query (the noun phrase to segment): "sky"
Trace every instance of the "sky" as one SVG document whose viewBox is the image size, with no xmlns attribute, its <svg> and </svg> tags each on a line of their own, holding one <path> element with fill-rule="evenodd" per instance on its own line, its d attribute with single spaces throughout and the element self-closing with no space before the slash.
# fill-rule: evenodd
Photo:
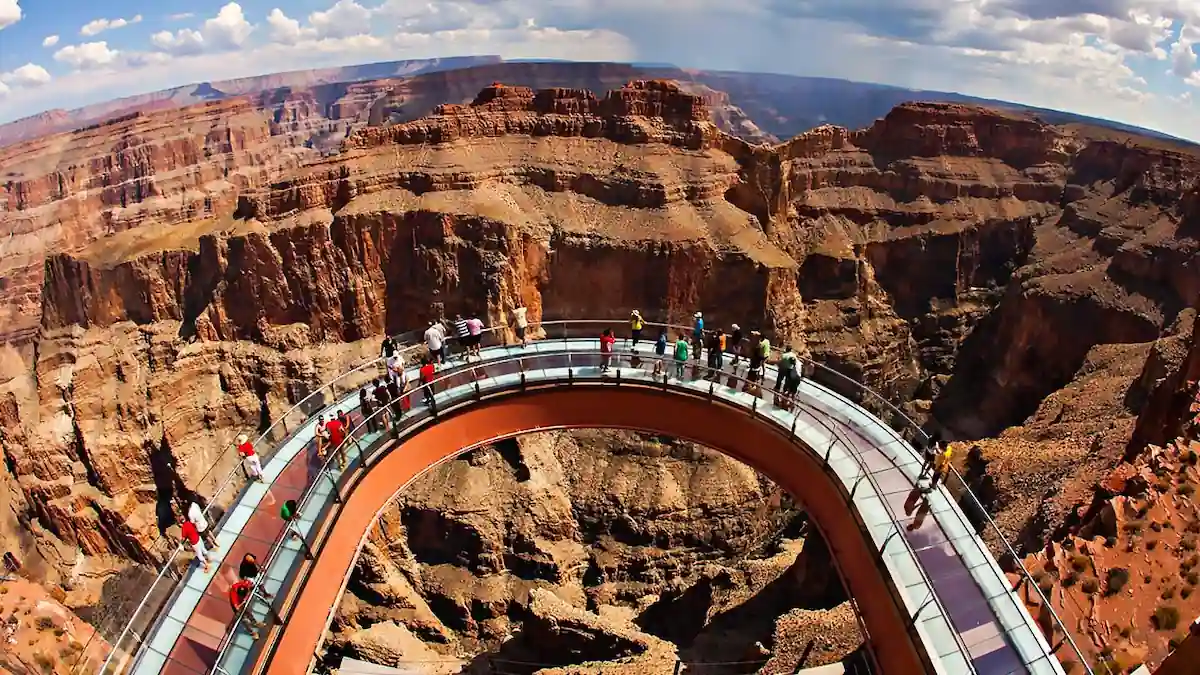
<svg viewBox="0 0 1200 675">
<path fill-rule="evenodd" d="M 66 108 L 197 82 L 291 70 L 411 58 L 488 54 L 517 58 L 666 62 L 689 68 L 752 71 L 841 78 L 988 97 L 1113 119 L 1200 141 L 1200 0 L 234 0 L 0 0 L 0 123 L 57 107 Z"/>
</svg>

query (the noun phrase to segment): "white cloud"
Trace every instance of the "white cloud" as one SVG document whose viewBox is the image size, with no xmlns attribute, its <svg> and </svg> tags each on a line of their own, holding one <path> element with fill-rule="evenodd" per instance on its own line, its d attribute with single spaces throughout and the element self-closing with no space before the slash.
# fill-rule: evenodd
<svg viewBox="0 0 1200 675">
<path fill-rule="evenodd" d="M 17 0 L 0 0 L 0 29 L 7 27 L 20 21 L 22 17 L 22 11 Z"/>
<path fill-rule="evenodd" d="M 81 70 L 93 69 L 111 65 L 116 61 L 119 51 L 109 49 L 106 40 L 75 45 L 69 45 L 58 50 L 54 55 L 55 60 Z"/>
<path fill-rule="evenodd" d="M 42 44 L 43 47 L 52 47 L 58 44 L 60 37 L 57 35 L 50 35 L 43 39 Z"/>
<path fill-rule="evenodd" d="M 167 19 L 171 21 L 177 21 L 189 19 L 194 17 L 196 15 L 192 12 L 183 12 L 169 15 Z"/>
<path fill-rule="evenodd" d="M 205 41 L 217 48 L 235 49 L 241 47 L 255 27 L 247 21 L 240 5 L 234 1 L 222 6 L 216 17 L 207 20 L 204 24 L 202 31 Z"/>
<path fill-rule="evenodd" d="M 1186 80 L 1196 72 L 1198 59 L 1197 55 L 1193 48 L 1193 43 L 1185 37 L 1180 37 L 1172 47 L 1170 55 L 1171 63 L 1171 72 L 1175 75 Z"/>
<path fill-rule="evenodd" d="M 268 39 L 272 42 L 284 44 L 294 44 L 304 37 L 313 37 L 315 32 L 310 28 L 302 29 L 298 20 L 288 17 L 280 8 L 274 8 L 267 17 L 268 31 Z"/>
<path fill-rule="evenodd" d="M 184 28 L 173 34 L 169 31 L 162 31 L 154 33 L 151 37 L 151 42 L 155 47 L 174 54 L 195 54 L 204 51 L 205 43 L 203 35 L 197 31 Z"/>
<path fill-rule="evenodd" d="M 0 99 L 4 99 L 10 91 L 10 88 L 0 80 Z"/>
<path fill-rule="evenodd" d="M 359 4 L 354 0 L 338 0 L 329 10 L 312 12 L 308 18 L 308 22 L 319 38 L 342 38 L 371 32 L 372 11 Z"/>
<path fill-rule="evenodd" d="M 140 14 L 129 19 L 119 18 L 110 20 L 102 18 L 94 20 L 83 26 L 80 30 L 80 34 L 88 37 L 96 35 L 107 30 L 122 28 L 128 25 L 139 23 L 144 19 Z"/>
<path fill-rule="evenodd" d="M 52 78 L 48 71 L 41 66 L 31 63 L 26 64 L 0 76 L 0 80 L 6 84 L 22 87 L 35 87 L 44 85 L 50 83 Z"/>
</svg>

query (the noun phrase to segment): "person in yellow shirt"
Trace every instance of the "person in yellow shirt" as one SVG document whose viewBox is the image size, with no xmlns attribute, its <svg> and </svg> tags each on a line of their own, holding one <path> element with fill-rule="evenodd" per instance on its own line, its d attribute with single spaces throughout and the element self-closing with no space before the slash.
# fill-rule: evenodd
<svg viewBox="0 0 1200 675">
<path fill-rule="evenodd" d="M 935 489 L 940 481 L 944 479 L 950 470 L 953 453 L 953 444 L 943 441 L 939 433 L 934 433 L 929 438 L 929 443 L 924 452 L 924 463 L 918 477 L 918 481 L 924 478 L 927 474 L 931 474 L 931 481 L 929 486 L 923 490 L 929 492 Z"/>
<path fill-rule="evenodd" d="M 644 321 L 638 309 L 636 309 L 631 312 L 630 319 L 630 324 L 632 339 L 632 346 L 636 347 L 641 337 L 642 331 L 644 327 Z"/>
</svg>

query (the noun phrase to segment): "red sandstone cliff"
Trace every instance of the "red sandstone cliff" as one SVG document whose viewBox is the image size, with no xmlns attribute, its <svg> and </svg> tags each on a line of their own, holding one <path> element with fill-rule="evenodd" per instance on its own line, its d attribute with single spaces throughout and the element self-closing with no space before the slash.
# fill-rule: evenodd
<svg viewBox="0 0 1200 675">
<path fill-rule="evenodd" d="M 468 103 L 442 105 L 429 115 L 389 126 L 353 126 L 339 155 L 322 157 L 296 141 L 318 131 L 338 136 L 320 96 L 296 90 L 254 103 L 242 99 L 130 118 L 0 151 L 12 174 L 3 221 L 13 234 L 0 259 L 7 340 L 25 353 L 6 357 L 0 437 L 27 530 L 93 554 L 155 559 L 155 496 L 175 481 L 194 485 L 232 434 L 284 409 L 307 388 L 370 352 L 379 332 L 403 330 L 437 313 L 478 312 L 497 322 L 517 303 L 531 307 L 531 318 L 623 316 L 631 308 L 676 321 L 700 307 L 712 323 L 762 327 L 966 437 L 988 436 L 1020 424 L 983 458 L 1001 466 L 1013 447 L 1039 459 L 1021 466 L 1035 478 L 996 489 L 998 511 L 1058 491 L 1045 508 L 1002 511 L 1002 522 L 1033 539 L 1059 530 L 1091 481 L 1179 416 L 1171 397 L 1195 375 L 1180 336 L 1192 334 L 1185 310 L 1197 296 L 1194 232 L 1200 206 L 1197 157 L 1172 148 L 1107 139 L 982 109 L 924 104 L 903 105 L 865 131 L 821 127 L 774 147 L 749 143 L 720 131 L 702 97 L 669 82 L 637 81 L 601 96 L 582 89 L 487 85 Z M 362 86 L 338 93 L 358 122 L 421 92 Z"/>
</svg>

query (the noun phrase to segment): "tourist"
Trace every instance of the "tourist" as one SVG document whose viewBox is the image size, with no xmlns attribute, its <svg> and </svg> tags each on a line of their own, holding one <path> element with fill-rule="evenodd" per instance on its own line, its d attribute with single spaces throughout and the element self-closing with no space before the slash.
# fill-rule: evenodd
<svg viewBox="0 0 1200 675">
<path fill-rule="evenodd" d="M 953 454 L 953 443 L 946 443 L 943 450 L 934 455 L 933 468 L 930 484 L 925 492 L 931 492 L 936 489 L 940 481 L 944 480 L 951 467 L 951 461 Z"/>
<path fill-rule="evenodd" d="M 922 448 L 923 464 L 918 476 L 918 480 L 922 479 L 931 471 L 935 468 L 936 462 L 936 458 L 942 451 L 942 438 L 940 432 L 935 432 L 929 435 L 927 444 Z"/>
<path fill-rule="evenodd" d="M 246 434 L 240 434 L 236 440 L 238 453 L 242 458 L 242 463 L 244 471 L 249 478 L 260 481 L 264 480 L 262 472 L 261 460 L 255 451 L 253 445 Z"/>
<path fill-rule="evenodd" d="M 469 335 L 468 344 L 468 353 L 475 355 L 478 359 L 481 346 L 482 336 L 484 325 L 482 321 L 476 316 L 472 316 L 467 322 Z"/>
<path fill-rule="evenodd" d="M 385 335 L 381 345 L 380 356 L 381 358 L 385 359 L 393 355 L 396 350 L 396 344 L 390 337 Z"/>
<path fill-rule="evenodd" d="M 758 331 L 752 330 L 750 334 L 750 346 L 748 379 L 751 381 L 757 381 L 760 369 L 762 365 L 761 348 L 763 337 Z"/>
<path fill-rule="evenodd" d="M 469 358 L 470 352 L 470 330 L 466 319 L 460 314 L 456 314 L 453 323 L 455 335 L 465 355 Z"/>
<path fill-rule="evenodd" d="M 194 523 L 187 519 L 182 525 L 181 530 L 181 535 L 184 542 L 191 546 L 196 560 L 201 563 L 203 572 L 207 574 L 211 571 L 211 566 L 209 553 L 201 536 Z"/>
<path fill-rule="evenodd" d="M 688 342 L 683 333 L 681 333 L 676 341 L 674 349 L 675 370 L 677 379 L 684 379 L 685 366 L 688 359 L 688 355 L 689 347 Z"/>
<path fill-rule="evenodd" d="M 239 579 L 251 581 L 255 586 L 256 592 L 266 599 L 271 600 L 274 596 L 262 586 L 258 579 L 260 571 L 256 556 L 252 553 L 246 553 L 239 565 L 238 571 Z"/>
<path fill-rule="evenodd" d="M 667 346 L 667 336 L 665 331 L 660 331 L 654 347 L 655 358 L 654 375 L 658 375 L 662 374 L 664 368 L 665 354 Z"/>
<path fill-rule="evenodd" d="M 523 347 L 527 345 L 527 332 L 528 324 L 526 316 L 527 308 L 522 306 L 512 310 L 513 316 L 513 322 L 517 337 Z"/>
<path fill-rule="evenodd" d="M 701 311 L 697 311 L 694 315 L 694 321 L 692 335 L 692 343 L 694 351 L 694 358 L 698 360 L 700 359 L 703 348 L 704 322 Z"/>
<path fill-rule="evenodd" d="M 189 504 L 187 508 L 187 520 L 192 523 L 208 548 L 215 551 L 219 549 L 219 546 L 212 530 L 205 511 L 205 505 L 201 496 L 197 493 L 190 493 Z"/>
<path fill-rule="evenodd" d="M 346 439 L 346 430 L 341 420 L 339 419 L 340 411 L 337 411 L 332 419 L 327 422 L 325 427 L 328 434 L 328 451 L 338 462 L 339 468 L 345 469 L 345 455 L 343 445 Z"/>
<path fill-rule="evenodd" d="M 367 434 L 377 433 L 380 429 L 379 421 L 375 415 L 376 408 L 370 397 L 366 388 L 364 388 L 360 391 L 359 404 L 359 408 L 367 427 Z"/>
<path fill-rule="evenodd" d="M 791 374 L 796 369 L 797 357 L 793 350 L 792 345 L 787 345 L 777 365 L 777 375 L 774 388 L 776 392 L 782 391 L 784 385 Z"/>
<path fill-rule="evenodd" d="M 431 360 L 425 359 L 419 371 L 419 377 L 425 403 L 429 408 L 433 409 L 435 405 L 435 398 L 433 388 L 433 383 L 436 371 L 436 367 Z"/>
<path fill-rule="evenodd" d="M 324 414 L 319 414 L 317 419 L 314 436 L 314 441 L 316 453 L 315 455 L 318 466 L 322 464 L 326 454 L 329 437 L 324 416 Z"/>
<path fill-rule="evenodd" d="M 603 332 L 600 338 L 601 364 L 601 372 L 605 373 L 609 371 L 614 346 L 615 342 L 615 338 L 611 329 L 606 328 Z"/>
<path fill-rule="evenodd" d="M 401 389 L 400 385 L 394 381 L 390 381 L 387 385 L 385 393 L 393 426 L 393 429 L 397 428 L 409 406 L 409 399 L 405 389 Z"/>
<path fill-rule="evenodd" d="M 440 325 L 432 321 L 428 323 L 428 327 L 424 333 L 424 339 L 427 347 L 429 359 L 444 363 L 445 337 Z"/>
<path fill-rule="evenodd" d="M 758 342 L 758 346 L 760 363 L 765 365 L 771 356 L 771 344 L 769 339 L 764 334 Z"/>
<path fill-rule="evenodd" d="M 254 581 L 247 579 L 241 579 L 230 586 L 229 593 L 230 603 L 234 613 L 234 618 L 247 628 L 253 640 L 259 639 L 258 628 L 264 627 L 263 623 L 258 621 L 254 616 L 249 603 L 254 591 Z"/>
<path fill-rule="evenodd" d="M 707 356 L 707 365 L 710 370 L 709 377 L 712 378 L 718 377 L 716 372 L 720 367 L 722 352 L 722 344 L 724 337 L 723 333 L 719 328 L 710 334 L 707 347 L 708 351 Z"/>
<path fill-rule="evenodd" d="M 347 446 L 352 445 L 356 448 L 361 456 L 362 448 L 354 432 L 356 430 L 350 413 L 339 409 L 336 415 L 336 419 L 341 423 L 345 438 L 345 443 Z M 341 454 L 343 455 L 342 460 L 344 463 L 344 454 L 348 451 L 348 447 L 342 449 Z"/>
<path fill-rule="evenodd" d="M 637 345 L 641 338 L 642 331 L 644 327 L 644 321 L 639 310 L 635 309 L 631 311 L 630 320 L 632 347 L 636 348 Z"/>
<path fill-rule="evenodd" d="M 380 379 L 376 378 L 373 382 L 373 387 L 372 394 L 378 408 L 384 410 L 380 419 L 381 424 L 386 424 L 390 425 L 395 424 L 395 420 L 389 420 L 387 411 L 391 400 L 389 389 Z M 394 381 L 389 380 L 392 386 L 396 386 Z"/>
<path fill-rule="evenodd" d="M 387 374 L 387 378 L 395 380 L 399 380 L 403 383 L 406 378 L 404 357 L 402 352 L 397 351 L 386 359 Z"/>
<path fill-rule="evenodd" d="M 784 386 L 782 403 L 786 409 L 791 410 L 795 402 L 798 390 L 802 380 L 802 375 L 800 369 L 796 368 L 792 368 L 789 372 L 783 386 Z"/>
<path fill-rule="evenodd" d="M 736 322 L 731 325 L 732 332 L 727 344 L 728 351 L 733 357 L 731 364 L 736 375 L 736 370 L 739 363 L 739 358 L 741 353 L 743 336 L 741 328 Z"/>
</svg>

